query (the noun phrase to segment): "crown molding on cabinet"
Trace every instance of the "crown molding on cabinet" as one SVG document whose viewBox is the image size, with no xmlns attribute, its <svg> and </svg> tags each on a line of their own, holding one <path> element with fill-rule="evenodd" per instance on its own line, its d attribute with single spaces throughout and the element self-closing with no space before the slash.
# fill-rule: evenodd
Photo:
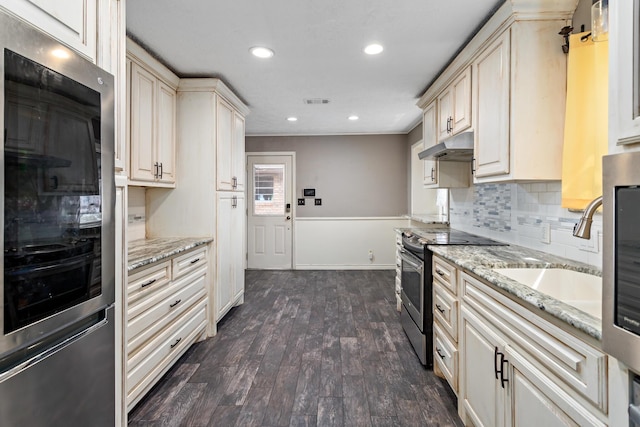
<svg viewBox="0 0 640 427">
<path fill-rule="evenodd" d="M 570 20 L 577 6 L 579 0 L 507 0 L 486 23 L 425 92 L 416 103 L 422 110 L 433 101 L 458 75 L 461 70 L 470 65 L 475 58 L 479 55 L 483 47 L 488 45 L 496 39 L 504 30 L 517 21 L 549 20 L 553 19 L 562 20 Z"/>
<path fill-rule="evenodd" d="M 250 110 L 234 93 L 223 81 L 217 78 L 185 78 L 180 80 L 178 88 L 178 92 L 210 92 L 214 91 L 224 98 L 245 117 L 249 114 Z"/>
</svg>

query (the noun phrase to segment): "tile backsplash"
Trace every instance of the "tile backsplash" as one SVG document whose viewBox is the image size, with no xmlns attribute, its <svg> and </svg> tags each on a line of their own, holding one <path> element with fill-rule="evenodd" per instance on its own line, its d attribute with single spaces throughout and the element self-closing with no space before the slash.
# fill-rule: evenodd
<svg viewBox="0 0 640 427">
<path fill-rule="evenodd" d="M 467 188 L 450 190 L 450 222 L 452 227 L 480 235 L 550 253 L 586 263 L 601 268 L 602 264 L 602 215 L 598 212 L 594 217 L 591 240 L 580 239 L 572 236 L 573 227 L 581 215 L 561 207 L 561 181 L 515 183 L 503 184 L 482 184 Z"/>
<path fill-rule="evenodd" d="M 146 238 L 146 212 L 145 197 L 146 195 L 144 187 L 137 187 L 129 186 L 128 191 L 128 240 L 131 241 Z"/>
</svg>

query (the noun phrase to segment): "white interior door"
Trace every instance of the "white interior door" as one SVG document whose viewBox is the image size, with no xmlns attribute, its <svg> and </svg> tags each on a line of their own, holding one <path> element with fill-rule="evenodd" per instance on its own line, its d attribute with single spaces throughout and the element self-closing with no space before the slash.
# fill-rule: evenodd
<svg viewBox="0 0 640 427">
<path fill-rule="evenodd" d="M 248 268 L 261 269 L 292 269 L 292 228 L 294 211 L 293 200 L 293 179 L 292 175 L 293 155 L 247 155 L 248 190 L 247 205 L 248 211 L 247 232 Z"/>
</svg>

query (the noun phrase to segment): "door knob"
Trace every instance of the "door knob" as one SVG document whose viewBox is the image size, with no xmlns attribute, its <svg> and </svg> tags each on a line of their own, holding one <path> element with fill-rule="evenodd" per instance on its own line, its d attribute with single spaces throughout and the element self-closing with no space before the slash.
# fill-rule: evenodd
<svg viewBox="0 0 640 427">
<path fill-rule="evenodd" d="M 286 220 L 290 220 L 291 218 L 291 216 L 287 216 L 286 219 Z"/>
</svg>

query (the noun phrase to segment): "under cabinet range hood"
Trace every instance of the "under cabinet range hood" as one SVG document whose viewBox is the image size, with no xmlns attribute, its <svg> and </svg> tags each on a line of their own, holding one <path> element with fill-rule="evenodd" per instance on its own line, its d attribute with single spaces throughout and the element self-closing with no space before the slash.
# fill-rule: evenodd
<svg viewBox="0 0 640 427">
<path fill-rule="evenodd" d="M 428 159 L 435 159 L 441 161 L 456 161 L 460 162 L 465 161 L 472 161 L 473 156 L 474 136 L 473 132 L 464 132 L 453 136 L 419 153 L 418 155 L 421 160 Z"/>
</svg>

